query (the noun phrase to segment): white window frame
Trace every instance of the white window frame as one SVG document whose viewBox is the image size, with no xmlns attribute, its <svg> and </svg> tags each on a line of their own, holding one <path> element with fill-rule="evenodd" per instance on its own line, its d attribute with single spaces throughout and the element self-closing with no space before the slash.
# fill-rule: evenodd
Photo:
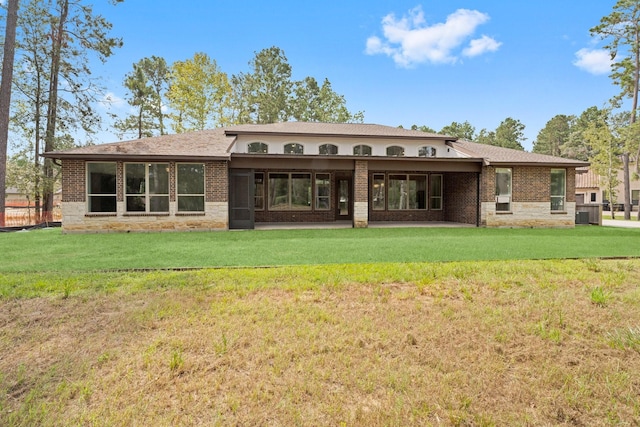
<svg viewBox="0 0 640 427">
<path fill-rule="evenodd" d="M 566 212 L 566 180 L 567 176 L 566 169 L 562 168 L 552 168 L 550 172 L 551 179 L 550 180 L 550 207 L 551 211 L 556 212 Z M 555 172 L 562 172 L 564 178 L 563 179 L 562 194 L 552 194 L 553 188 L 552 178 Z M 554 209 L 554 205 L 558 207 Z"/>
</svg>

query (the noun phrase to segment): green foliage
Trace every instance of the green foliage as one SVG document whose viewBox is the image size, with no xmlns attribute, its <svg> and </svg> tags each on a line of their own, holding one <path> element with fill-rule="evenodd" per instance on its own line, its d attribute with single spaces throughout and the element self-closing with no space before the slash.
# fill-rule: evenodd
<svg viewBox="0 0 640 427">
<path fill-rule="evenodd" d="M 632 350 L 640 353 L 640 327 L 628 327 L 621 329 L 617 329 L 607 334 L 608 341 L 609 345 L 613 348 L 625 350 Z"/>
<path fill-rule="evenodd" d="M 602 184 L 605 189 L 606 196 L 612 204 L 617 202 L 616 188 L 619 184 L 618 173 L 621 163 L 620 158 L 621 150 L 619 140 L 615 138 L 606 122 L 602 119 L 596 122 L 592 122 L 588 124 L 582 135 L 587 144 L 591 147 L 592 153 L 590 159 L 591 167 L 594 172 L 602 178 Z"/>
<path fill-rule="evenodd" d="M 173 129 L 176 133 L 180 133 L 193 130 L 202 130 L 227 124 L 229 120 L 228 106 L 231 89 L 227 75 L 219 69 L 217 63 L 204 53 L 196 53 L 192 59 L 175 62 L 171 67 L 169 76 L 170 84 L 167 94 L 169 104 L 172 109 Z"/>
<path fill-rule="evenodd" d="M 436 134 L 437 132 L 436 130 L 425 125 L 419 126 L 414 124 L 414 125 L 411 126 L 411 130 L 418 130 L 423 132 Z"/>
<path fill-rule="evenodd" d="M 533 142 L 533 147 L 532 151 L 535 153 L 545 154 L 555 156 L 562 156 L 563 152 L 563 147 L 569 140 L 571 136 L 572 124 L 575 118 L 573 116 L 557 115 L 547 122 L 545 126 L 538 134 L 536 141 Z"/>
<path fill-rule="evenodd" d="M 596 286 L 591 290 L 590 295 L 590 299 L 593 304 L 602 307 L 606 306 L 608 303 L 611 295 L 609 291 L 605 290 L 602 286 Z"/>
<path fill-rule="evenodd" d="M 473 126 L 467 121 L 460 123 L 454 121 L 451 124 L 444 127 L 440 130 L 440 134 L 453 136 L 459 139 L 474 141 L 476 136 L 475 127 Z"/>
</svg>

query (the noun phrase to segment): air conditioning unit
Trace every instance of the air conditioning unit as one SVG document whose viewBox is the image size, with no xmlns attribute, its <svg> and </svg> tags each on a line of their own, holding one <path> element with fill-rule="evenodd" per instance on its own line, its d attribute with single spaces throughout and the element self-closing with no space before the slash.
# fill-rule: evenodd
<svg viewBox="0 0 640 427">
<path fill-rule="evenodd" d="M 578 225 L 588 225 L 589 223 L 589 212 L 581 211 L 577 212 L 576 211 L 576 216 L 575 223 Z"/>
</svg>

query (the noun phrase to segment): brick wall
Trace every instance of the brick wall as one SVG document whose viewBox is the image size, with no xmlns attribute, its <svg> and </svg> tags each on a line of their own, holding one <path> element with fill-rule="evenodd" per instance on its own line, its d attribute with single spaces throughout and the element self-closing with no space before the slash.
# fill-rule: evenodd
<svg viewBox="0 0 640 427">
<path fill-rule="evenodd" d="M 227 161 L 216 161 L 212 162 L 206 163 L 205 167 L 206 169 L 205 173 L 206 181 L 205 186 L 206 190 L 205 200 L 208 202 L 228 202 L 228 165 Z"/>
<path fill-rule="evenodd" d="M 86 178 L 85 161 L 81 160 L 64 160 L 62 163 L 62 202 L 85 202 L 86 198 Z"/>
<path fill-rule="evenodd" d="M 368 224 L 369 188 L 368 175 L 368 161 L 356 160 L 355 163 L 354 186 L 354 202 L 353 223 L 355 228 L 366 228 Z"/>
<path fill-rule="evenodd" d="M 477 188 L 479 176 L 475 173 L 445 173 L 443 177 L 443 186 L 445 221 L 472 224 L 477 224 L 478 208 L 478 199 Z"/>
</svg>

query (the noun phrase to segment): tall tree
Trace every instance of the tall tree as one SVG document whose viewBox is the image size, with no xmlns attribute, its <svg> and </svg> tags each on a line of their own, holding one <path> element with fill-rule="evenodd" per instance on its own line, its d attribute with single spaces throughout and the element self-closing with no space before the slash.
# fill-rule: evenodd
<svg viewBox="0 0 640 427">
<path fill-rule="evenodd" d="M 281 121 L 287 121 L 291 115 L 289 103 L 293 87 L 291 76 L 292 71 L 284 52 L 279 48 L 274 46 L 256 53 L 255 58 L 249 63 L 251 71 L 245 74 L 234 75 L 232 79 L 234 86 L 233 108 L 235 113 L 235 123 L 273 123 Z M 237 97 L 243 96 L 244 100 Z"/>
<path fill-rule="evenodd" d="M 610 76 L 616 85 L 620 86 L 620 94 L 613 99 L 614 105 L 619 103 L 623 98 L 632 98 L 629 120 L 629 124 L 633 125 L 637 119 L 638 95 L 640 88 L 640 2 L 636 0 L 618 0 L 614 6 L 612 13 L 600 19 L 600 24 L 590 29 L 590 33 L 608 41 L 606 48 L 610 51 L 612 60 L 622 57 L 611 66 L 613 71 Z M 629 148 L 625 147 L 622 153 L 624 188 L 625 219 L 630 219 L 631 206 L 630 191 L 630 172 L 629 168 L 630 156 Z M 640 157 L 639 150 L 636 157 Z"/>
<path fill-rule="evenodd" d="M 337 123 L 354 122 L 363 122 L 363 112 L 352 114 L 347 110 L 345 97 L 333 91 L 331 84 L 327 78 L 320 87 L 314 77 L 306 77 L 305 79 L 294 83 L 294 96 L 291 101 L 291 113 L 294 119 L 299 121 Z"/>
<path fill-rule="evenodd" d="M 127 100 L 130 105 L 136 109 L 135 113 L 115 121 L 114 127 L 121 132 L 120 136 L 133 131 L 138 138 L 152 136 L 157 133 L 161 135 L 165 134 L 163 100 L 167 88 L 169 71 L 165 59 L 153 56 L 141 60 L 133 65 L 133 71 L 125 76 L 124 85 L 129 93 Z"/>
<path fill-rule="evenodd" d="M 591 106 L 584 111 L 571 123 L 571 131 L 568 140 L 561 146 L 561 156 L 567 158 L 575 159 L 584 161 L 588 161 L 592 154 L 592 148 L 589 143 L 584 137 L 584 133 L 592 122 L 599 126 L 603 126 L 609 119 L 609 110 L 605 109 L 600 109 L 595 106 Z"/>
<path fill-rule="evenodd" d="M 436 134 L 438 132 L 435 130 L 425 125 L 423 125 L 419 126 L 414 124 L 411 126 L 411 130 L 418 130 L 423 132 Z"/>
<path fill-rule="evenodd" d="M 621 152 L 619 143 L 614 136 L 606 122 L 600 120 L 598 121 L 589 123 L 583 134 L 584 139 L 589 143 L 592 148 L 592 154 L 590 158 L 591 167 L 596 174 L 602 178 L 602 182 L 605 188 L 605 193 L 610 203 L 612 216 L 615 218 L 615 213 L 613 207 L 617 201 L 617 196 L 616 189 L 619 183 L 618 178 L 618 172 L 620 168 L 620 156 Z"/>
<path fill-rule="evenodd" d="M 454 121 L 449 125 L 442 128 L 439 133 L 441 134 L 453 136 L 457 138 L 471 141 L 475 140 L 476 134 L 475 127 L 473 126 L 467 121 L 460 123 Z"/>
<path fill-rule="evenodd" d="M 532 151 L 535 153 L 544 154 L 555 156 L 562 156 L 563 152 L 562 148 L 570 140 L 572 124 L 575 119 L 575 117 L 560 114 L 555 116 L 547 122 L 544 128 L 538 133 L 536 141 L 533 142 L 533 147 Z"/>
<path fill-rule="evenodd" d="M 525 139 L 524 134 L 525 125 L 518 120 L 509 117 L 502 121 L 495 131 L 489 131 L 485 129 L 481 130 L 475 140 L 479 143 L 514 149 L 520 150 L 524 150 L 522 143 Z"/>
<path fill-rule="evenodd" d="M 226 74 L 220 70 L 215 60 L 210 59 L 205 53 L 196 53 L 192 59 L 175 62 L 171 67 L 169 77 L 170 84 L 167 94 L 169 104 L 173 111 L 173 128 L 176 133 L 194 130 L 201 130 L 227 124 L 230 120 L 228 111 L 229 99 L 231 88 Z"/>
<path fill-rule="evenodd" d="M 15 51 L 15 44 L 17 23 L 19 4 L 18 0 L 9 0 L 8 5 L 3 54 L 2 72 L 0 86 L 0 226 L 5 226 L 6 180 L 6 175 L 9 125 L 10 117 L 11 91 L 13 79 L 13 70 Z"/>
</svg>

